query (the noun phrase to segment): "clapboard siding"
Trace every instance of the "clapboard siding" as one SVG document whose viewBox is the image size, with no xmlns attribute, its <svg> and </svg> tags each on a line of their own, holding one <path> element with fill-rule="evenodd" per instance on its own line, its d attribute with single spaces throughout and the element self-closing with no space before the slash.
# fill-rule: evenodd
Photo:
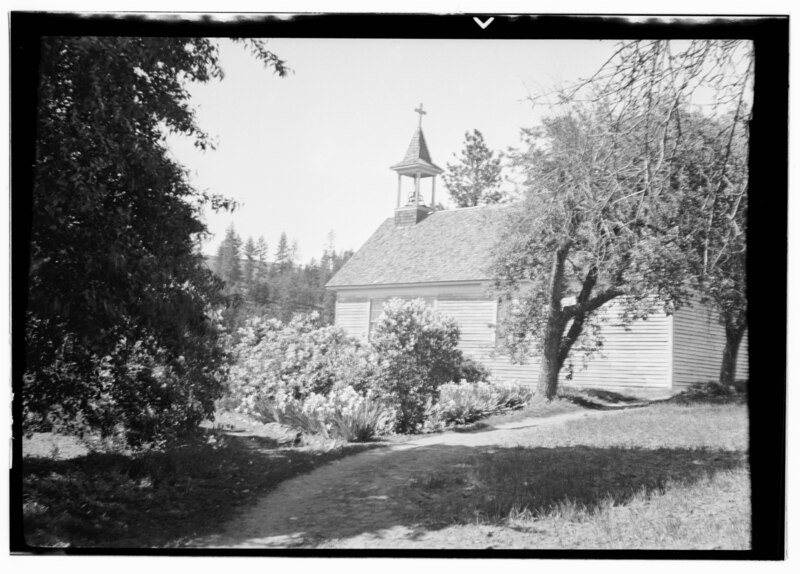
<svg viewBox="0 0 800 574">
<path fill-rule="evenodd" d="M 455 320 L 460 329 L 459 348 L 468 355 L 481 359 L 489 355 L 493 349 L 495 340 L 494 331 L 494 325 L 496 321 L 497 305 L 496 300 L 486 299 L 481 300 L 477 299 L 439 299 L 436 306 L 439 312 Z"/>
<path fill-rule="evenodd" d="M 362 340 L 366 340 L 369 326 L 369 318 L 370 304 L 368 299 L 343 302 L 337 300 L 335 310 L 335 325 L 342 328 L 350 335 L 358 338 Z"/>
<path fill-rule="evenodd" d="M 725 341 L 724 328 L 720 325 L 716 313 L 706 306 L 695 303 L 681 308 L 675 313 L 673 321 L 673 385 L 679 386 L 699 382 L 718 381 Z M 749 375 L 748 362 L 748 336 L 746 332 L 739 348 L 736 376 L 737 379 L 747 379 Z"/>
<path fill-rule="evenodd" d="M 575 367 L 572 381 L 565 381 L 566 370 L 562 372 L 562 382 L 577 386 L 634 387 L 670 387 L 669 318 L 664 314 L 654 314 L 646 320 L 636 321 L 627 329 L 613 320 L 618 317 L 618 308 L 612 306 L 606 315 L 610 318 L 603 327 L 604 343 L 602 353 L 597 353 L 584 364 L 583 356 L 579 349 L 575 349 L 573 362 Z M 538 375 L 539 363 L 537 358 L 530 359 L 525 365 L 512 364 L 508 358 L 495 351 L 493 325 L 496 321 L 496 302 L 492 300 L 478 301 L 465 301 L 439 300 L 437 306 L 439 311 L 455 319 L 460 326 L 462 335 L 460 347 L 464 352 L 480 360 L 497 376 L 510 379 L 516 379 L 527 384 L 535 384 Z"/>
<path fill-rule="evenodd" d="M 637 387 L 648 388 L 667 388 L 701 380 L 715 380 L 718 376 L 724 340 L 723 330 L 704 308 L 698 306 L 683 308 L 672 317 L 662 313 L 653 314 L 646 320 L 635 321 L 627 329 L 618 322 L 619 307 L 610 306 L 606 312 L 607 320 L 602 327 L 604 342 L 602 349 L 585 363 L 580 349 L 573 350 L 574 375 L 571 381 L 566 380 L 566 369 L 562 370 L 561 383 L 568 386 L 620 389 Z M 352 335 L 366 340 L 369 327 L 370 300 L 398 296 L 405 298 L 420 296 L 430 299 L 437 310 L 455 319 L 461 330 L 460 348 L 467 354 L 484 363 L 495 376 L 535 385 L 538 377 L 539 359 L 533 356 L 524 365 L 514 364 L 495 347 L 494 326 L 497 320 L 497 302 L 489 296 L 481 285 L 473 283 L 461 285 L 429 285 L 351 289 L 337 294 L 336 323 Z M 737 378 L 747 378 L 747 334 L 740 349 Z"/>
<path fill-rule="evenodd" d="M 631 387 L 668 388 L 670 384 L 670 318 L 664 313 L 655 313 L 650 315 L 647 320 L 636 320 L 626 327 L 619 321 L 621 306 L 612 304 L 604 311 L 605 321 L 602 325 L 603 344 L 601 350 L 585 360 L 581 349 L 573 349 L 571 357 L 574 368 L 574 374 L 571 381 L 564 381 L 565 384 L 583 387 L 596 387 L 619 388 Z M 562 373 L 562 378 L 566 377 L 566 368 Z"/>
<path fill-rule="evenodd" d="M 508 357 L 497 355 L 482 359 L 483 364 L 491 371 L 493 376 L 507 380 L 515 380 L 521 383 L 534 386 L 537 381 L 539 369 L 539 363 L 538 358 L 533 358 L 529 360 L 524 364 L 512 364 Z"/>
</svg>

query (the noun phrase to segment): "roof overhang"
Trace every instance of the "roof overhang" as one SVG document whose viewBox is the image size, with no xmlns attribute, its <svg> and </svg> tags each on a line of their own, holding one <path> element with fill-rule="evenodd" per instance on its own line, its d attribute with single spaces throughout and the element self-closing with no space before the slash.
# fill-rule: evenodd
<svg viewBox="0 0 800 574">
<path fill-rule="evenodd" d="M 326 285 L 325 289 L 329 291 L 340 291 L 370 289 L 379 289 L 383 288 L 387 289 L 416 287 L 423 286 L 440 286 L 444 287 L 449 286 L 481 285 L 486 284 L 492 280 L 487 278 L 485 279 L 478 279 L 450 281 L 422 282 L 398 283 L 377 283 L 357 285 Z"/>
<path fill-rule="evenodd" d="M 398 172 L 399 174 L 411 177 L 419 176 L 420 177 L 430 177 L 441 174 L 443 170 L 434 164 L 425 162 L 418 161 L 413 163 L 402 163 L 391 166 L 391 169 Z"/>
</svg>

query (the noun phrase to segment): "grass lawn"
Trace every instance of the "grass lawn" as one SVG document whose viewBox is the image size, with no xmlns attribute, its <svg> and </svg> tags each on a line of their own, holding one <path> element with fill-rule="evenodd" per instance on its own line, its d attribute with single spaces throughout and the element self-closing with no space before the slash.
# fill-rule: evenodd
<svg viewBox="0 0 800 574">
<path fill-rule="evenodd" d="M 358 445 L 335 445 L 323 440 L 301 447 L 280 446 L 264 431 L 266 427 L 243 415 L 227 412 L 218 415 L 215 428 L 206 429 L 205 440 L 164 452 L 126 453 L 91 452 L 86 443 L 74 437 L 42 433 L 23 441 L 23 511 L 26 542 L 31 546 L 116 547 L 171 547 L 215 531 L 219 526 L 284 481 L 340 458 L 390 442 L 404 442 L 419 435 L 384 436 L 384 441 Z M 493 416 L 477 424 L 495 424 L 536 416 L 550 416 L 583 408 L 565 400 L 535 403 L 523 409 Z"/>
<path fill-rule="evenodd" d="M 485 417 L 473 423 L 449 428 L 458 431 L 469 431 L 489 428 L 499 425 L 513 423 L 531 418 L 545 418 L 562 414 L 589 409 L 623 408 L 634 402 L 640 402 L 637 398 L 623 394 L 604 391 L 573 389 L 563 390 L 555 400 L 548 401 L 535 396 L 522 408 L 502 412 Z"/>
<path fill-rule="evenodd" d="M 263 496 L 283 481 L 340 458 L 375 445 L 279 447 L 274 440 L 258 432 L 258 423 L 251 424 L 241 416 L 222 418 L 225 428 L 233 427 L 234 432 L 223 433 L 207 430 L 205 440 L 168 451 L 131 454 L 88 452 L 84 444 L 74 438 L 47 434 L 23 442 L 23 505 L 25 540 L 30 545 L 40 547 L 54 546 L 140 548 L 177 546 L 186 540 L 216 531 L 220 525 Z"/>
<path fill-rule="evenodd" d="M 748 443 L 747 414 L 744 405 L 693 405 L 659 404 L 653 406 L 514 433 L 513 443 L 479 451 L 458 464 L 418 476 L 408 487 L 429 501 L 418 517 L 430 535 L 427 543 L 436 548 L 438 540 L 459 540 L 468 547 L 587 548 L 665 549 L 684 548 L 748 549 L 750 544 L 750 486 L 746 452 Z"/>
<path fill-rule="evenodd" d="M 465 548 L 503 547 L 552 548 L 748 548 L 750 540 L 750 489 L 746 453 L 748 438 L 746 407 L 740 404 L 659 404 L 558 425 L 517 430 L 510 439 L 491 448 L 476 448 L 458 464 L 440 467 L 419 475 L 403 487 L 427 500 L 416 520 L 430 535 L 429 547 L 447 547 L 436 536 L 441 535 Z M 286 480 L 347 455 L 386 444 L 336 445 L 324 442 L 302 446 L 280 446 L 263 426 L 240 415 L 224 414 L 217 428 L 207 429 L 203 440 L 164 452 L 125 453 L 89 452 L 85 443 L 69 437 L 42 434 L 23 442 L 23 505 L 26 542 L 33 546 L 112 547 L 142 548 L 182 546 L 189 540 L 210 534 Z M 524 409 L 496 415 L 475 424 L 489 427 L 530 417 L 546 417 L 593 407 L 567 397 L 548 403 L 535 401 Z"/>
</svg>

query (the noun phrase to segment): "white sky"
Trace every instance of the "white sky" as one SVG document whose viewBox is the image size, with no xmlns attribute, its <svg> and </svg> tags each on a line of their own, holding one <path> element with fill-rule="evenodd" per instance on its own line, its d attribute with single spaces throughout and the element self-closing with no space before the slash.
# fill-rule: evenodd
<svg viewBox="0 0 800 574">
<path fill-rule="evenodd" d="M 242 238 L 264 236 L 272 258 L 281 231 L 298 241 L 301 262 L 320 256 L 330 230 L 335 232 L 337 249 L 358 249 L 395 207 L 397 175 L 388 168 L 402 159 L 419 119 L 414 110 L 422 101 L 425 111 L 423 128 L 433 161 L 443 168 L 461 151 L 465 131 L 478 128 L 490 148 L 499 150 L 518 144 L 520 129 L 537 123 L 527 95 L 553 85 L 589 75 L 609 57 L 614 41 L 460 40 L 273 39 L 268 46 L 295 71 L 283 79 L 268 71 L 241 45 L 222 40 L 220 50 L 225 80 L 190 87 L 200 125 L 216 139 L 217 149 L 201 153 L 186 140 L 170 138 L 170 146 L 177 159 L 189 169 L 195 186 L 230 197 L 244 205 L 232 213 L 207 213 L 207 223 L 213 235 L 203 248 L 213 254 L 231 222 Z M 437 201 L 449 199 L 440 176 L 437 180 Z"/>
</svg>

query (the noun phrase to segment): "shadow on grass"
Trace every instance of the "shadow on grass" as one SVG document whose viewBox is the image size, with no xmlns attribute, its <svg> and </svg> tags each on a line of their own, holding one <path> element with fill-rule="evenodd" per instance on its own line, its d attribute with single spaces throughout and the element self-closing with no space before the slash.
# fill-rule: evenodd
<svg viewBox="0 0 800 574">
<path fill-rule="evenodd" d="M 328 451 L 305 448 L 273 448 L 272 438 L 218 433 L 215 442 L 200 443 L 162 453 L 155 452 L 131 456 L 116 454 L 92 454 L 65 461 L 31 457 L 23 460 L 23 484 L 26 540 L 33 546 L 72 545 L 78 547 L 137 548 L 182 547 L 192 540 L 223 533 L 226 525 L 284 481 L 323 466 L 303 488 L 297 522 L 265 522 L 257 533 L 231 528 L 238 540 L 226 540 L 225 546 L 271 537 L 308 537 L 308 541 L 344 538 L 369 533 L 382 539 L 386 529 L 403 525 L 414 531 L 438 530 L 454 524 L 504 520 L 512 511 L 540 515 L 569 499 L 591 511 L 607 501 L 623 505 L 638 493 L 657 493 L 670 481 L 690 484 L 724 471 L 746 467 L 744 452 L 695 448 L 648 449 L 599 446 L 512 447 L 443 445 L 379 448 L 385 444 L 352 445 Z M 341 465 L 324 465 L 354 452 L 364 454 Z"/>
<path fill-rule="evenodd" d="M 233 539 L 219 540 L 219 546 L 282 547 L 288 539 L 312 546 L 324 540 L 346 539 L 363 535 L 395 545 L 398 525 L 404 527 L 404 540 L 410 540 L 453 525 L 479 522 L 498 523 L 519 512 L 534 516 L 546 513 L 567 501 L 591 512 L 610 501 L 622 506 L 637 494 L 661 493 L 667 483 L 678 482 L 690 485 L 720 472 L 744 467 L 747 458 L 741 452 L 695 449 L 598 448 L 594 447 L 514 448 L 435 445 L 405 450 L 384 450 L 364 453 L 355 464 L 324 468 L 302 494 L 303 507 L 292 508 L 292 521 L 265 520 L 256 527 L 251 522 L 248 530 L 233 530 Z"/>
<path fill-rule="evenodd" d="M 446 430 L 451 431 L 458 433 L 473 433 L 494 430 L 497 428 L 484 422 L 478 421 L 470 424 L 452 427 Z"/>
<path fill-rule="evenodd" d="M 570 390 L 565 393 L 562 398 L 580 407 L 592 410 L 617 410 L 633 408 L 637 408 L 666 400 L 661 398 L 657 399 L 653 399 L 624 394 L 603 389 L 587 388 L 583 388 L 578 390 Z"/>
<path fill-rule="evenodd" d="M 616 410 L 638 408 L 646 405 L 641 400 L 634 404 L 634 403 L 626 401 L 621 404 L 604 404 L 588 398 L 576 395 L 571 396 L 564 396 L 565 399 L 583 408 L 590 410 Z"/>
<path fill-rule="evenodd" d="M 24 457 L 22 463 L 24 531 L 26 543 L 33 547 L 68 546 L 83 547 L 152 548 L 178 546 L 184 540 L 217 531 L 222 524 L 236 516 L 284 481 L 346 456 L 381 445 L 348 445 L 328 450 L 304 448 L 277 448 L 274 439 L 257 436 L 239 436 L 226 433 L 210 433 L 211 442 L 199 442 L 161 452 L 122 454 L 92 453 L 67 460 L 56 460 L 44 457 Z"/>
<path fill-rule="evenodd" d="M 530 516 L 540 516 L 569 501 L 591 513 L 602 503 L 625 504 L 636 494 L 661 493 L 667 483 L 692 484 L 721 472 L 744 467 L 747 463 L 745 453 L 721 450 L 681 449 L 603 448 L 576 446 L 548 448 L 480 448 L 463 452 L 464 460 L 459 466 L 420 476 L 411 481 L 408 493 L 420 493 L 420 510 L 415 519 L 437 523 L 460 524 L 473 522 L 477 519 L 499 521 L 521 512 Z M 433 449 L 432 458 L 441 458 L 444 454 Z"/>
<path fill-rule="evenodd" d="M 637 403 L 642 401 L 641 398 L 603 389 L 586 388 L 582 391 L 583 393 L 600 400 L 609 402 L 624 403 Z"/>
</svg>

